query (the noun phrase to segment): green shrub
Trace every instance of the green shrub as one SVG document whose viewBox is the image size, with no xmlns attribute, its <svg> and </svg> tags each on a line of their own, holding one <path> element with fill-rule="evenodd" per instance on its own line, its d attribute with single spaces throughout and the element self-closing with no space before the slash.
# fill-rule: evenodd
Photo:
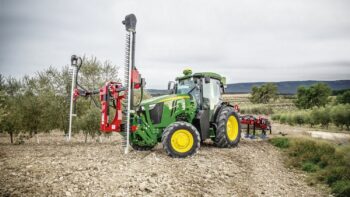
<svg viewBox="0 0 350 197">
<path fill-rule="evenodd" d="M 242 107 L 240 110 L 241 113 L 244 114 L 262 114 L 266 115 L 273 114 L 274 111 L 273 110 L 271 106 L 256 105 L 254 106 L 255 105 L 247 107 Z"/>
<path fill-rule="evenodd" d="M 281 116 L 280 114 L 273 114 L 271 117 L 271 119 L 275 121 L 279 121 Z"/>
<path fill-rule="evenodd" d="M 85 144 L 87 141 L 87 136 L 90 135 L 94 138 L 96 135 L 100 135 L 101 134 L 99 126 L 100 120 L 100 112 L 98 109 L 94 108 L 90 109 L 85 113 L 85 114 L 80 117 L 79 118 L 77 122 L 78 124 L 79 129 L 83 130 L 83 131 L 85 135 Z"/>
<path fill-rule="evenodd" d="M 341 104 L 339 105 L 335 105 L 337 106 L 332 107 L 331 112 L 331 119 L 333 123 L 337 126 L 341 128 L 345 125 L 349 131 L 350 121 L 350 105 L 348 104 L 345 105 Z"/>
<path fill-rule="evenodd" d="M 332 193 L 334 193 L 336 197 L 349 197 L 350 195 L 350 180 L 345 180 L 347 181 L 338 181 L 334 183 L 331 187 L 332 189 Z"/>
<path fill-rule="evenodd" d="M 304 124 L 310 124 L 312 120 L 311 121 L 310 111 L 305 111 L 304 114 L 304 118 L 303 116 L 304 122 Z"/>
<path fill-rule="evenodd" d="M 298 167 L 302 166 L 302 163 L 310 162 L 322 168 L 326 167 L 332 159 L 334 159 L 335 148 L 329 144 L 324 142 L 318 142 L 311 140 L 300 139 L 297 139 L 293 140 L 293 145 L 288 151 L 289 155 L 293 157 L 291 161 L 291 165 Z"/>
<path fill-rule="evenodd" d="M 341 128 L 343 128 L 343 127 L 346 123 L 346 108 L 345 110 L 344 105 L 336 105 L 338 106 L 334 106 L 331 111 L 331 119 L 333 123 L 337 126 Z"/>
<path fill-rule="evenodd" d="M 322 142 L 314 140 L 301 138 L 287 139 L 289 138 L 270 138 L 270 143 L 278 147 L 287 147 L 285 153 L 290 156 L 287 161 L 288 164 L 307 172 L 311 172 L 314 174 L 311 178 L 314 183 L 321 182 L 328 184 L 331 188 L 334 196 L 349 196 L 350 188 L 350 145 L 340 147 L 327 142 Z"/>
<path fill-rule="evenodd" d="M 337 101 L 337 103 L 346 104 L 350 104 L 350 90 L 345 91 L 343 94 L 340 95 L 337 95 L 336 99 Z"/>
<path fill-rule="evenodd" d="M 305 124 L 306 122 L 306 118 L 307 114 L 303 112 L 298 112 L 294 114 L 293 117 L 293 123 L 300 125 Z"/>
<path fill-rule="evenodd" d="M 319 170 L 319 166 L 311 162 L 306 162 L 302 164 L 302 170 L 308 172 L 315 172 Z"/>
<path fill-rule="evenodd" d="M 280 122 L 281 124 L 285 124 L 287 121 L 287 115 L 286 114 L 282 114 L 280 117 Z"/>
<path fill-rule="evenodd" d="M 331 185 L 336 182 L 340 180 L 344 180 L 345 179 L 348 174 L 349 176 L 349 170 L 344 166 L 332 166 L 322 173 L 322 175 L 323 177 L 319 179 L 321 179 L 323 178 L 326 183 L 330 185 Z"/>
<path fill-rule="evenodd" d="M 330 108 L 326 108 L 323 107 L 319 108 L 313 108 L 311 112 L 311 115 L 312 123 L 315 125 L 321 124 L 324 127 L 328 128 L 328 126 L 331 121 L 330 112 Z"/>
<path fill-rule="evenodd" d="M 322 126 L 328 128 L 329 124 L 330 122 L 331 124 L 330 107 L 323 107 L 319 109 L 321 110 L 320 122 Z"/>
<path fill-rule="evenodd" d="M 289 139 L 288 138 L 276 137 L 278 138 L 273 138 L 269 139 L 269 142 L 273 145 L 279 148 L 283 148 L 281 149 L 288 148 L 290 146 L 289 141 Z"/>
<path fill-rule="evenodd" d="M 286 117 L 286 121 L 289 125 L 293 126 L 294 124 L 293 115 L 289 113 Z"/>
<path fill-rule="evenodd" d="M 311 124 L 313 125 L 317 125 L 320 124 L 321 110 L 320 112 L 319 108 L 313 108 L 311 111 L 310 118 L 312 119 L 311 123 L 312 122 Z"/>
</svg>

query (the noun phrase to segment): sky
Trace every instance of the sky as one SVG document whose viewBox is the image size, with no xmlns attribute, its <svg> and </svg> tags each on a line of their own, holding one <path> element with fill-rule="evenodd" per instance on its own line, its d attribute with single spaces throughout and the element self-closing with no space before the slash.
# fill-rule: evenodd
<svg viewBox="0 0 350 197">
<path fill-rule="evenodd" d="M 346 0 L 203 0 L 93 0 L 44 0 L 0 0 L 0 73 L 6 76 L 21 77 L 25 75 L 31 75 L 50 66 L 60 68 L 70 64 L 70 55 L 75 54 L 81 56 L 95 56 L 102 61 L 108 60 L 120 67 L 120 74 L 123 68 L 125 49 L 125 29 L 121 22 L 127 14 L 133 13 L 137 16 L 136 57 L 136 65 L 142 75 L 146 78 L 147 88 L 166 89 L 168 81 L 182 74 L 183 69 L 190 68 L 195 72 L 211 71 L 226 76 L 228 83 L 267 81 L 316 80 L 335 80 L 350 79 L 350 1 Z"/>
</svg>

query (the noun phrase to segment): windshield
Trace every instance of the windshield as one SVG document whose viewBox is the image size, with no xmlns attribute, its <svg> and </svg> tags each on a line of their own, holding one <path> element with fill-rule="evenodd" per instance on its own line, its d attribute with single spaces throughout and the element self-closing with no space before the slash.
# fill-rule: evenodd
<svg viewBox="0 0 350 197">
<path fill-rule="evenodd" d="M 188 79 L 182 80 L 178 82 L 177 90 L 176 93 L 179 94 L 184 94 L 188 93 L 193 89 L 195 85 L 192 79 L 190 78 Z"/>
<path fill-rule="evenodd" d="M 196 85 L 195 84 L 193 78 L 188 78 L 190 79 L 186 79 L 179 81 L 178 81 L 176 93 L 179 94 L 185 94 L 190 93 L 194 98 L 196 102 L 197 106 L 198 107 L 199 107 L 201 103 L 200 98 L 200 92 L 199 88 L 195 88 Z M 196 78 L 195 80 L 197 80 Z"/>
</svg>

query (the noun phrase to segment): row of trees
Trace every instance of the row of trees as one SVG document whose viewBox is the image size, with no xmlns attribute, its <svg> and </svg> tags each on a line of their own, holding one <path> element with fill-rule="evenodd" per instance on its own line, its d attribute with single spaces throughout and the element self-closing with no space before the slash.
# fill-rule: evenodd
<svg viewBox="0 0 350 197">
<path fill-rule="evenodd" d="M 40 132 L 48 132 L 55 129 L 58 129 L 66 132 L 68 129 L 68 119 L 69 99 L 71 80 L 71 74 L 68 66 L 64 66 L 61 70 L 51 67 L 43 71 L 38 72 L 33 76 L 25 76 L 20 79 L 9 77 L 6 78 L 0 74 L 0 132 L 6 132 L 10 134 L 12 144 L 14 135 L 20 133 L 28 133 L 30 137 Z M 90 90 L 99 88 L 107 81 L 113 80 L 114 81 L 118 80 L 118 67 L 107 61 L 102 62 L 93 57 L 89 58 L 84 57 L 83 65 L 79 74 L 79 83 Z M 77 132 L 82 129 L 86 134 L 94 135 L 98 134 L 99 120 L 100 116 L 99 111 L 89 99 L 79 99 L 77 103 L 77 111 L 78 117 L 74 123 L 74 130 Z"/>
<path fill-rule="evenodd" d="M 301 110 L 290 112 L 280 113 L 272 115 L 272 119 L 278 121 L 283 124 L 296 125 L 308 125 L 311 127 L 319 125 L 325 128 L 328 128 L 329 124 L 332 123 L 341 129 L 345 126 L 347 130 L 350 130 L 350 104 L 338 104 L 338 105 L 322 107 L 314 107 L 313 109 Z"/>
<path fill-rule="evenodd" d="M 273 115 L 272 119 L 284 124 L 286 123 L 292 125 L 305 125 L 307 124 L 311 126 L 320 125 L 327 128 L 330 123 L 334 124 L 341 129 L 345 126 L 349 131 L 350 123 L 350 90 L 339 92 L 334 100 L 330 97 L 332 92 L 329 86 L 323 83 L 318 83 L 308 87 L 304 87 L 302 86 L 298 88 L 296 97 L 294 103 L 298 110 L 294 111 L 282 112 Z M 271 83 L 270 83 L 257 87 L 253 87 L 252 92 L 251 101 L 254 103 L 267 103 L 273 100 L 277 97 L 277 86 Z M 256 109 L 262 108 L 260 107 Z"/>
<path fill-rule="evenodd" d="M 332 92 L 331 88 L 327 84 L 321 83 L 317 83 L 309 87 L 300 86 L 297 91 L 295 102 L 296 107 L 300 109 L 309 109 L 315 107 L 323 107 L 327 105 L 331 100 L 329 97 L 331 96 Z M 252 87 L 252 91 L 250 99 L 251 103 L 261 103 L 265 104 L 277 99 L 278 97 L 278 91 L 277 86 L 273 83 L 267 83 L 259 87 L 256 86 Z M 337 104 L 345 104 L 350 103 L 350 90 L 347 90 L 337 94 L 336 101 Z"/>
</svg>

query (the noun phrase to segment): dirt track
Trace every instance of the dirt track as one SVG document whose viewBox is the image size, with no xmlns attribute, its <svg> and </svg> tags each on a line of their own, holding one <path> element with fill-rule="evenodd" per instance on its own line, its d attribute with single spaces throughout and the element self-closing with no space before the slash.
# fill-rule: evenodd
<svg viewBox="0 0 350 197">
<path fill-rule="evenodd" d="M 283 135 L 293 136 L 300 137 L 309 137 L 331 141 L 340 144 L 346 144 L 350 143 L 350 133 L 346 132 L 342 133 L 338 132 L 316 130 L 308 127 L 303 127 L 286 125 L 277 123 L 273 123 L 273 130 L 274 130 L 273 134 L 278 136 L 283 133 Z"/>
<path fill-rule="evenodd" d="M 60 136 L 61 141 L 37 144 L 33 142 L 22 145 L 10 145 L 6 143 L 0 143 L 0 195 L 50 196 L 163 196 L 167 195 L 174 196 L 321 196 L 325 194 L 315 188 L 307 186 L 304 175 L 284 167 L 280 152 L 265 141 L 241 141 L 238 148 L 228 149 L 221 149 L 208 145 L 202 146 L 199 153 L 193 157 L 184 159 L 173 159 L 165 155 L 161 146 L 156 147 L 153 151 L 143 152 L 132 151 L 128 155 L 124 155 L 120 143 L 115 140 L 111 142 L 82 144 L 81 142 L 65 143 Z"/>
</svg>

